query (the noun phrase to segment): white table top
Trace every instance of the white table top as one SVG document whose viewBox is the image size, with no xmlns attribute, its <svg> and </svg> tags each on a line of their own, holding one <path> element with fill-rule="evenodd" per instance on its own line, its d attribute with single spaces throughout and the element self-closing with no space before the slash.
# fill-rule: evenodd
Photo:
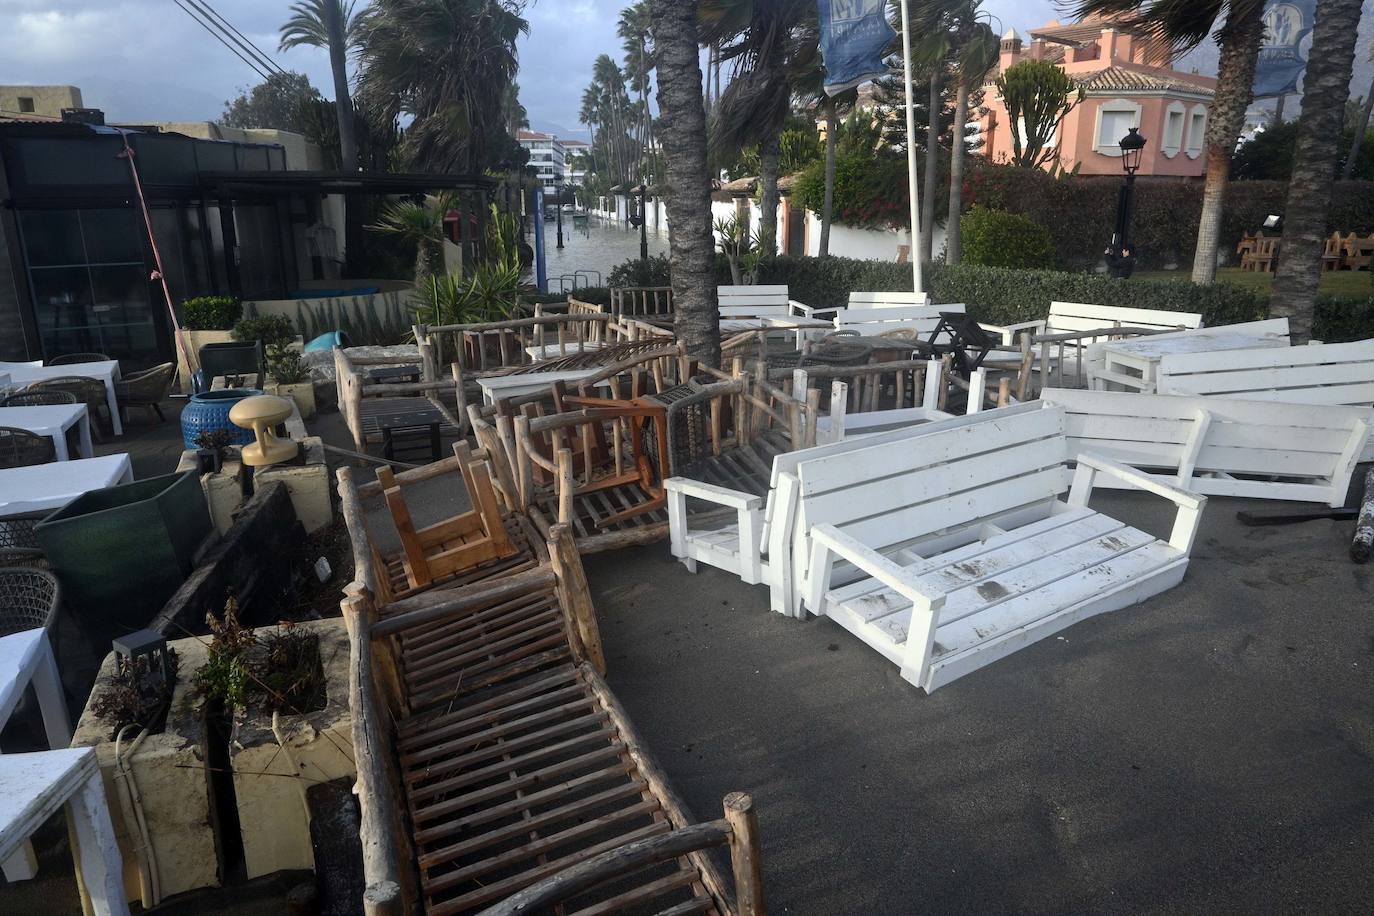
<svg viewBox="0 0 1374 916">
<path fill-rule="evenodd" d="M 7 370 L 11 376 L 13 382 L 26 384 L 36 381 L 68 376 L 78 376 L 95 378 L 103 380 L 110 384 L 119 377 L 119 362 L 114 360 L 51 366 L 34 366 L 12 365 Z"/>
<path fill-rule="evenodd" d="M 5 426 L 23 429 L 46 436 L 57 435 L 78 421 L 87 409 L 85 404 L 61 404 L 51 405 L 0 407 L 0 426 Z"/>
<path fill-rule="evenodd" d="M 5 858 L 69 798 L 83 781 L 99 770 L 94 748 L 68 748 L 28 753 L 0 755 L 0 859 Z"/>
<path fill-rule="evenodd" d="M 0 516 L 42 511 L 60 508 L 81 494 L 113 485 L 132 476 L 130 457 L 125 453 L 17 468 L 0 469 Z"/>
<path fill-rule="evenodd" d="M 1288 346 L 1288 338 L 1275 335 L 1256 336 L 1218 330 L 1169 336 L 1148 336 L 1120 341 L 1105 342 L 1101 344 L 1105 352 L 1143 359 L 1160 359 L 1165 355 L 1243 349 L 1268 348 Z"/>
</svg>

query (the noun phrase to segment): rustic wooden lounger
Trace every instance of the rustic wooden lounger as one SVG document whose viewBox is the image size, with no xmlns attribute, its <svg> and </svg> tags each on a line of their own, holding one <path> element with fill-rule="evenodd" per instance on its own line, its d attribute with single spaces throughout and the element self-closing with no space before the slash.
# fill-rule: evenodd
<svg viewBox="0 0 1374 916">
<path fill-rule="evenodd" d="M 355 542 L 356 579 L 342 605 L 351 640 L 350 696 L 359 784 L 368 914 L 501 912 L 544 912 L 522 908 L 549 899 L 548 880 L 555 878 L 553 895 L 580 912 L 686 912 L 764 914 L 755 822 L 747 796 L 726 798 L 728 829 L 696 823 L 649 754 L 604 680 L 604 655 L 585 578 L 569 529 L 557 526 L 547 547 L 548 562 L 523 571 L 456 587 L 431 588 L 378 608 L 372 594 L 378 573 L 369 552 Z M 703 849 L 729 844 L 739 902 Z"/>
<path fill-rule="evenodd" d="M 1027 404 L 973 415 L 956 426 L 798 465 L 798 521 L 810 538 L 811 558 L 802 591 L 805 608 L 832 619 L 901 667 L 901 677 L 930 691 L 1087 617 L 1129 606 L 1176 585 L 1183 577 L 1205 499 L 1106 459 L 1083 452 L 1071 457 L 1064 409 Z M 1092 488 L 1102 476 L 1165 497 L 1179 508 L 1167 543 L 1087 507 Z M 1077 470 L 1068 470 L 1069 458 L 1077 457 Z"/>
</svg>

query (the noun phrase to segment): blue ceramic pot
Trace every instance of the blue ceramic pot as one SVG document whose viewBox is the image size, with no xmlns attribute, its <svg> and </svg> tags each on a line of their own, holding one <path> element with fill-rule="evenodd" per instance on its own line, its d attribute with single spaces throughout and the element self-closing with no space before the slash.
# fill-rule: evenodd
<svg viewBox="0 0 1374 916">
<path fill-rule="evenodd" d="M 245 445 L 254 441 L 253 430 L 238 427 L 229 420 L 229 412 L 237 402 L 246 398 L 263 394 L 261 390 L 249 388 L 234 388 L 208 391 L 193 395 L 181 414 L 181 426 L 185 449 L 197 449 L 195 438 L 203 430 L 223 429 L 230 432 L 230 444 Z"/>
</svg>

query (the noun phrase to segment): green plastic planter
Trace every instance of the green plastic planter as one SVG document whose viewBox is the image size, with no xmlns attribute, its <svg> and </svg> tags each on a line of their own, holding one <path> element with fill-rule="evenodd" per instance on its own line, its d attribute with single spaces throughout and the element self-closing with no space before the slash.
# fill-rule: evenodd
<svg viewBox="0 0 1374 916">
<path fill-rule="evenodd" d="M 140 629 L 148 624 L 192 571 L 194 554 L 213 526 L 196 471 L 187 471 L 91 491 L 78 497 L 41 521 L 34 532 L 63 588 L 68 608 L 96 631 Z"/>
</svg>

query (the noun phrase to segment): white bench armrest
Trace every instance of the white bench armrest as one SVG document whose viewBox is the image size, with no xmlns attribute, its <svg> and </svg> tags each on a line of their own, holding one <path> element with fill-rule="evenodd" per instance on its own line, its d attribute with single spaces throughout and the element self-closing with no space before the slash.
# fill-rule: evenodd
<svg viewBox="0 0 1374 916">
<path fill-rule="evenodd" d="M 823 613 L 822 603 L 829 584 L 831 565 L 835 557 L 845 560 L 883 584 L 909 599 L 920 609 L 935 610 L 944 604 L 945 593 L 934 590 L 903 568 L 857 540 L 841 532 L 832 525 L 822 524 L 812 528 L 813 554 L 810 571 L 811 577 L 808 604 L 815 613 Z"/>
<path fill-rule="evenodd" d="M 1045 319 L 1025 322 L 1015 323 L 1003 326 L 980 322 L 980 327 L 989 332 L 1000 335 L 1005 346 L 1015 346 L 1017 333 L 1025 331 L 1031 331 L 1035 334 L 1043 334 L 1047 323 Z"/>
<path fill-rule="evenodd" d="M 1069 498 L 1069 505 L 1086 506 L 1091 494 L 1096 473 L 1104 473 L 1138 489 L 1159 495 L 1175 503 L 1178 510 L 1169 543 L 1186 554 L 1190 552 L 1200 520 L 1202 510 L 1207 500 L 1205 496 L 1164 482 L 1157 478 L 1100 455 L 1080 452 L 1076 457 L 1077 466 Z"/>
<path fill-rule="evenodd" d="M 739 510 L 745 510 L 759 508 L 763 499 L 759 496 L 683 477 L 674 477 L 664 480 L 664 487 L 670 493 L 680 493 L 687 497 L 700 499 Z"/>
<path fill-rule="evenodd" d="M 686 500 L 691 497 L 733 508 L 737 514 L 738 566 L 736 570 L 746 584 L 757 584 L 762 581 L 763 566 L 762 553 L 762 497 L 682 477 L 672 477 L 664 481 L 670 525 L 670 548 L 672 555 L 682 560 L 689 570 L 695 572 L 696 560 L 688 542 L 690 532 L 687 523 Z"/>
<path fill-rule="evenodd" d="M 818 309 L 795 300 L 788 299 L 788 303 L 791 315 L 805 317 L 814 317 L 814 313 L 818 311 L 835 311 L 832 309 Z"/>
</svg>

